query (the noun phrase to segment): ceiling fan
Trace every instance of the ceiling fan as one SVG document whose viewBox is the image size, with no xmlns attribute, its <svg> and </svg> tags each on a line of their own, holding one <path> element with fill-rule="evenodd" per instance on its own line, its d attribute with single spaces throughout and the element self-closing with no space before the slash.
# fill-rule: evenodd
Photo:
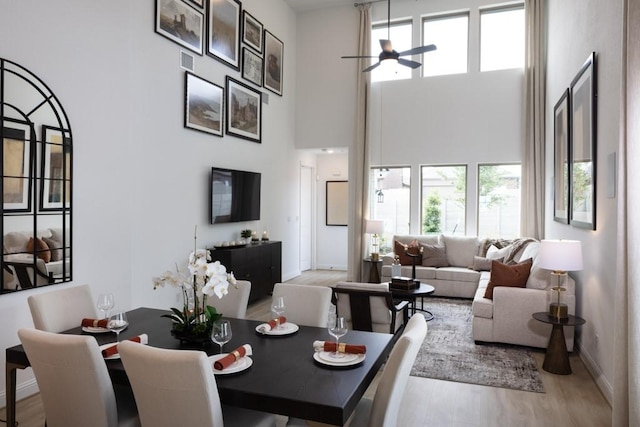
<svg viewBox="0 0 640 427">
<path fill-rule="evenodd" d="M 420 54 L 435 50 L 436 50 L 436 46 L 432 44 L 424 46 L 415 47 L 402 52 L 398 52 L 392 48 L 390 37 L 390 0 L 388 0 L 388 17 L 387 21 L 388 39 L 379 39 L 382 51 L 378 56 L 378 62 L 364 69 L 363 72 L 369 72 L 381 65 L 383 61 L 394 60 L 400 65 L 407 66 L 414 69 L 419 67 L 423 64 L 412 60 L 401 58 L 404 56 L 408 56 Z M 343 56 L 340 58 L 374 58 L 377 56 Z"/>
</svg>

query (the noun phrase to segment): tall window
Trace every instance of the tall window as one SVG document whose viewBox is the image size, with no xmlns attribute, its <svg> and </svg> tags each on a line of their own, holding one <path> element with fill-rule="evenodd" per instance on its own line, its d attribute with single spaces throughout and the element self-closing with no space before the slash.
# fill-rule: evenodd
<svg viewBox="0 0 640 427">
<path fill-rule="evenodd" d="M 434 234 L 438 233 L 465 235 L 466 199 L 466 165 L 454 165 L 452 166 L 422 166 L 421 173 L 422 192 L 421 197 L 421 234 Z"/>
<path fill-rule="evenodd" d="M 513 68 L 523 68 L 524 64 L 525 34 L 525 18 L 523 5 L 510 6 L 512 7 L 487 9 L 480 12 L 481 60 L 480 71 L 488 71 Z"/>
<path fill-rule="evenodd" d="M 392 167 L 388 168 L 372 168 L 370 174 L 370 219 L 384 220 L 384 232 L 380 241 L 380 253 L 384 254 L 392 251 L 394 234 L 409 234 L 410 230 L 409 224 L 410 220 L 410 167 Z"/>
<path fill-rule="evenodd" d="M 468 12 L 457 14 L 425 17 L 423 20 L 423 45 L 435 44 L 438 49 L 423 56 L 423 76 L 431 76 L 464 73 L 468 71 L 468 36 L 469 16 Z"/>
<path fill-rule="evenodd" d="M 491 165 L 479 165 L 478 170 L 478 235 L 486 237 L 514 238 L 520 236 L 521 164 L 493 164 Z"/>
<path fill-rule="evenodd" d="M 391 40 L 393 49 L 399 52 L 412 49 L 412 25 L 411 21 L 394 22 L 388 27 L 386 22 L 374 25 L 372 29 L 371 44 L 371 55 L 376 57 L 372 59 L 371 64 L 377 63 L 379 55 L 382 49 L 379 40 Z M 371 78 L 372 82 L 379 81 L 411 79 L 411 68 L 392 63 L 385 63 L 371 71 Z"/>
</svg>

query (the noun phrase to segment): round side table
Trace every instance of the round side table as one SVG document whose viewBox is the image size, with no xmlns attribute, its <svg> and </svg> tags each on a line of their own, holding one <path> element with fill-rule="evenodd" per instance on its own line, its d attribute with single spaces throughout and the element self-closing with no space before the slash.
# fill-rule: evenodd
<svg viewBox="0 0 640 427">
<path fill-rule="evenodd" d="M 374 260 L 370 258 L 365 258 L 363 261 L 370 264 L 369 273 L 369 278 L 368 283 L 381 283 L 379 265 L 380 267 L 383 263 L 382 259 Z"/>
<path fill-rule="evenodd" d="M 392 288 L 389 282 L 389 289 L 394 299 L 405 301 L 409 301 L 412 314 L 415 314 L 416 311 L 420 311 L 424 313 L 426 322 L 432 320 L 434 317 L 433 313 L 424 309 L 424 303 L 423 298 L 434 293 L 435 289 L 433 286 L 421 282 L 418 288 L 407 290 L 400 290 Z M 421 309 L 416 308 L 416 301 L 417 297 L 421 297 Z"/>
<path fill-rule="evenodd" d="M 564 326 L 578 326 L 586 323 L 585 319 L 572 315 L 565 319 L 560 319 L 551 315 L 547 312 L 537 312 L 532 315 L 535 320 L 552 325 L 552 329 L 543 364 L 543 369 L 548 372 L 561 375 L 567 375 L 572 373 L 565 339 L 564 330 Z"/>
</svg>

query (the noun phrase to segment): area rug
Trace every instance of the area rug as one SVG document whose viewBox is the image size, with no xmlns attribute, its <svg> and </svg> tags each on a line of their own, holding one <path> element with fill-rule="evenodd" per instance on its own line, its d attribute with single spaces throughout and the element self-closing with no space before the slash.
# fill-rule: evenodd
<svg viewBox="0 0 640 427">
<path fill-rule="evenodd" d="M 499 387 L 532 392 L 544 393 L 544 387 L 530 348 L 503 344 L 475 344 L 472 335 L 472 313 L 470 300 L 442 298 L 429 298 L 424 300 L 424 306 L 436 316 L 428 324 L 428 332 L 411 372 L 412 376 Z"/>
</svg>

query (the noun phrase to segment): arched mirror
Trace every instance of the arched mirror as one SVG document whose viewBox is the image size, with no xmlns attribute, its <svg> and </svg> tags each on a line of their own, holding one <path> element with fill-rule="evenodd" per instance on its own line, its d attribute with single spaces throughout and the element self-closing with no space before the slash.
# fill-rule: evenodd
<svg viewBox="0 0 640 427">
<path fill-rule="evenodd" d="M 3 197 L 1 233 L 3 238 L 1 292 L 6 293 L 70 281 L 72 277 L 71 243 L 72 239 L 72 132 L 66 113 L 55 95 L 38 77 L 14 62 L 0 58 L 0 115 L 2 122 L 0 128 L 2 167 L 2 180 L 0 184 Z"/>
</svg>

